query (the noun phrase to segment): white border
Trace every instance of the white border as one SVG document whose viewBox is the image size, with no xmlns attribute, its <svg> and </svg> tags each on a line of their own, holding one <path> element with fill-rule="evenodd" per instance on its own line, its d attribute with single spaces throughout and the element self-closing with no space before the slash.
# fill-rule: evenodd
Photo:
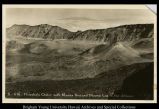
<svg viewBox="0 0 159 109">
<path fill-rule="evenodd" d="M 146 5 L 75 5 L 77 4 L 71 5 L 57 5 L 59 4 L 53 5 L 48 4 L 44 5 L 30 5 L 32 4 L 28 5 L 21 4 L 17 5 L 3 5 L 3 8 L 55 8 L 59 9 L 57 8 L 61 9 L 59 8 L 74 9 L 146 9 L 148 8 L 144 6 Z"/>
<path fill-rule="evenodd" d="M 2 20 L 3 24 L 2 32 L 3 30 L 2 42 L 3 47 L 2 56 L 3 60 L 2 58 L 3 63 L 2 68 L 3 66 L 2 77 L 2 102 L 5 103 L 157 103 L 157 24 L 156 26 L 157 20 L 157 15 L 154 20 L 155 21 L 154 36 L 154 100 L 89 100 L 83 99 L 85 100 L 79 99 L 9 99 L 5 98 L 5 39 L 6 33 L 5 16 L 5 9 L 8 8 L 68 8 L 85 9 L 149 9 L 144 5 L 2 5 L 2 15 L 3 13 Z"/>
</svg>

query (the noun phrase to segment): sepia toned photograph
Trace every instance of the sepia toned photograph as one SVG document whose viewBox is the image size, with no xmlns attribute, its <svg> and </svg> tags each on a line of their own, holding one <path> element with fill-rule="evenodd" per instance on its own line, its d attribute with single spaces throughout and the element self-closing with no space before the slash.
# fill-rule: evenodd
<svg viewBox="0 0 159 109">
<path fill-rule="evenodd" d="M 135 103 L 140 101 L 145 102 L 155 102 L 157 96 L 156 94 L 157 90 L 156 51 L 156 36 L 156 13 L 152 12 L 149 8 L 144 5 L 3 5 L 3 53 L 2 51 L 3 58 L 3 98 L 4 102 L 39 102 L 46 102 L 52 100 L 48 102 L 55 102 L 59 100 L 66 102 L 70 100 L 78 102 L 79 100 L 99 102 L 121 102 L 130 101 Z"/>
</svg>

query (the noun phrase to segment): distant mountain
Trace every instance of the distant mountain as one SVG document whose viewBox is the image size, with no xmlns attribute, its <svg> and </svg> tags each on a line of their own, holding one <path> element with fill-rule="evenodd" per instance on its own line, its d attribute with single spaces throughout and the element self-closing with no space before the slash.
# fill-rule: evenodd
<svg viewBox="0 0 159 109">
<path fill-rule="evenodd" d="M 95 19 L 84 17 L 71 17 L 67 18 L 63 18 L 58 20 L 80 20 L 93 21 L 91 20 L 96 21 L 98 20 Z"/>
<path fill-rule="evenodd" d="M 42 24 L 40 25 L 33 26 L 25 25 L 14 25 L 12 26 L 13 27 L 7 28 L 7 37 L 11 37 L 16 36 L 30 38 L 35 38 L 50 39 L 66 39 L 73 33 L 71 32 L 66 29 L 60 28 L 62 27 L 47 25 L 49 24 Z"/>
<path fill-rule="evenodd" d="M 153 31 L 154 29 L 154 25 L 152 24 L 141 24 L 125 25 L 104 29 L 99 29 L 82 31 L 72 32 L 68 30 L 57 26 L 53 26 L 46 24 L 43 24 L 34 26 L 24 25 L 13 25 L 12 27 L 8 28 L 7 29 L 7 37 L 13 37 L 18 36 L 16 37 L 34 38 L 51 39 L 51 40 L 56 39 L 61 39 L 80 40 L 86 40 L 97 41 L 110 42 L 110 43 L 114 41 L 135 41 L 144 38 L 152 38 L 154 33 Z"/>
<path fill-rule="evenodd" d="M 153 24 L 138 24 L 134 25 L 125 25 L 117 27 L 105 29 L 89 30 L 88 30 L 81 32 L 76 32 L 74 36 L 73 34 L 73 37 L 70 37 L 70 39 L 74 39 L 87 40 L 93 40 L 108 42 L 106 41 L 111 42 L 115 40 L 120 41 L 133 41 L 138 40 L 144 38 L 149 38 L 153 37 L 153 28 L 154 30 Z"/>
</svg>

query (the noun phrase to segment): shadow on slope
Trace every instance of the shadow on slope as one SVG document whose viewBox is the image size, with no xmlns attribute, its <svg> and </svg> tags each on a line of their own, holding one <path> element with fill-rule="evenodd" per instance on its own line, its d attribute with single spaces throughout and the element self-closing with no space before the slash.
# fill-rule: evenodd
<svg viewBox="0 0 159 109">
<path fill-rule="evenodd" d="M 121 90 L 121 94 L 129 95 L 133 95 L 135 97 L 133 98 L 140 99 L 151 99 L 152 101 L 153 97 L 154 85 L 153 86 L 154 75 L 153 77 L 154 73 L 154 67 L 153 63 L 149 64 L 148 64 L 145 68 L 135 72 L 135 73 L 126 78 L 123 82 L 123 84 Z"/>
</svg>

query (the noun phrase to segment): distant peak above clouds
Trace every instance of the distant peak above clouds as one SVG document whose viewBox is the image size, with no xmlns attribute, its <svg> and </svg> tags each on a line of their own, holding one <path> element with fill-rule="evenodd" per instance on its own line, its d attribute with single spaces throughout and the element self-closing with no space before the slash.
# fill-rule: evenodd
<svg viewBox="0 0 159 109">
<path fill-rule="evenodd" d="M 66 18 L 58 19 L 59 20 L 86 20 L 97 21 L 97 19 L 87 18 L 89 17 L 70 17 Z"/>
</svg>

